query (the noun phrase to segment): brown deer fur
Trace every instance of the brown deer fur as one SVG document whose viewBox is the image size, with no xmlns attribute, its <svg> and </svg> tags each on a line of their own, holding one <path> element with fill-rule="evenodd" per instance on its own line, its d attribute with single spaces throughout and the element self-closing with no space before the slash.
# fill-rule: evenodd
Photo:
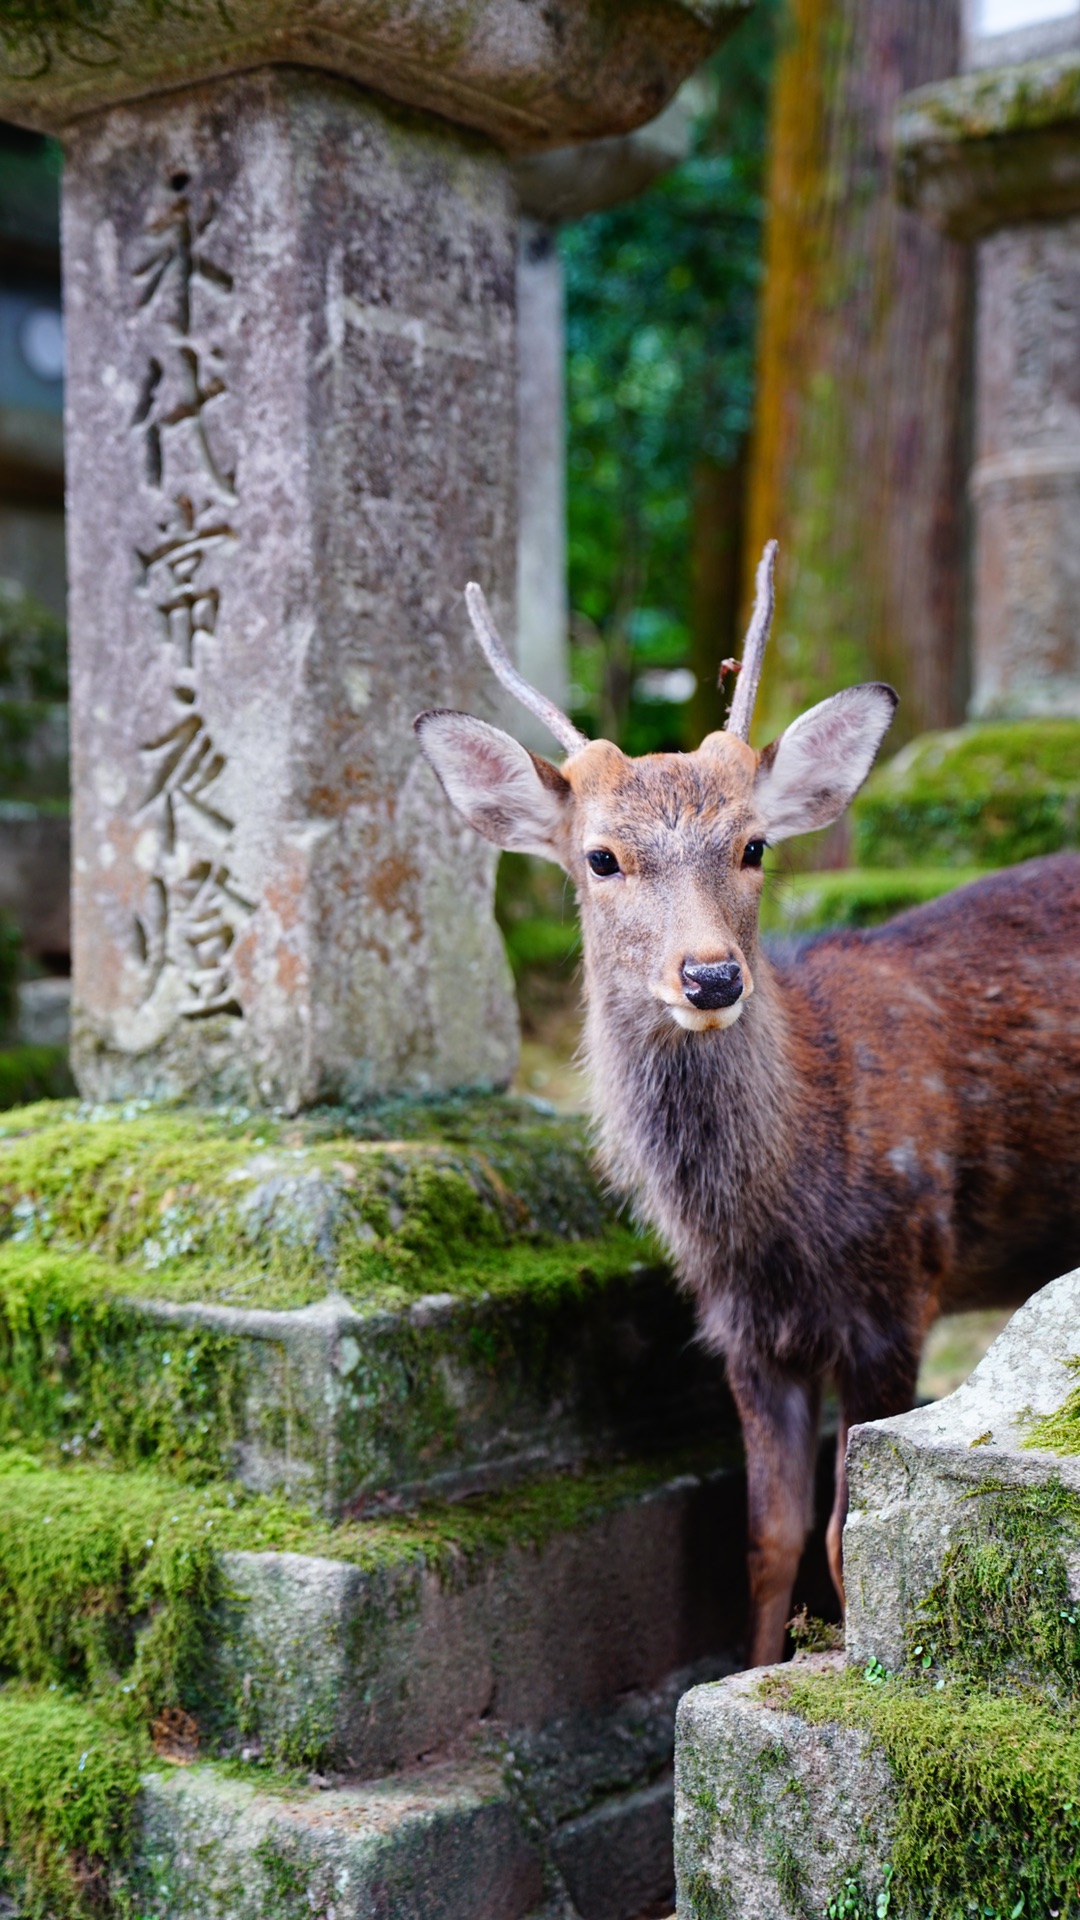
<svg viewBox="0 0 1080 1920">
<path fill-rule="evenodd" d="M 761 868 L 742 864 L 749 841 L 827 823 L 860 785 L 893 710 L 889 689 L 854 689 L 817 709 L 760 756 L 732 733 L 712 734 L 696 752 L 629 759 L 608 742 L 582 745 L 559 770 L 467 715 L 428 714 L 416 722 L 424 749 L 458 808 L 491 840 L 556 858 L 575 880 L 581 909 L 592 1099 L 603 1165 L 668 1241 L 683 1283 L 695 1293 L 703 1338 L 724 1357 L 745 1433 L 749 1492 L 752 1665 L 780 1657 L 796 1568 L 809 1527 L 821 1388 L 832 1380 L 843 1408 L 829 1558 L 840 1593 L 846 1427 L 910 1406 L 926 1327 L 940 1310 L 1018 1301 L 1080 1257 L 1080 855 L 1049 857 L 988 877 L 872 931 L 830 934 L 769 959 L 758 939 Z M 738 962 L 742 1000 L 713 1014 L 687 1013 L 684 961 Z M 828 762 L 839 722 L 862 729 L 862 746 L 835 780 Z M 795 804 L 780 777 L 798 728 L 806 768 Z M 619 863 L 617 876 L 595 877 L 586 854 L 601 847 Z"/>
</svg>

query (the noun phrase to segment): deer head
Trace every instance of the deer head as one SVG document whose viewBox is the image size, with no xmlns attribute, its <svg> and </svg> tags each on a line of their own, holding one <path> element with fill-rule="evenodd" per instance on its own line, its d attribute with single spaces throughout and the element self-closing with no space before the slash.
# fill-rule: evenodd
<svg viewBox="0 0 1080 1920">
<path fill-rule="evenodd" d="M 811 708 L 760 753 L 748 745 L 753 706 L 772 615 L 776 542 L 769 542 L 758 570 L 756 598 L 728 728 L 708 735 L 694 752 L 629 757 L 608 740 L 591 741 L 516 672 L 506 655 L 479 587 L 471 583 L 465 595 L 477 638 L 500 681 L 547 725 L 569 754 L 560 767 L 522 747 L 506 733 L 467 714 L 439 710 L 422 713 L 414 723 L 422 748 L 454 806 L 479 833 L 502 849 L 527 852 L 559 862 L 578 888 L 589 990 L 651 1022 L 701 1032 L 732 1026 L 752 996 L 765 846 L 833 823 L 862 785 L 894 713 L 898 696 L 878 682 L 849 688 Z"/>
</svg>

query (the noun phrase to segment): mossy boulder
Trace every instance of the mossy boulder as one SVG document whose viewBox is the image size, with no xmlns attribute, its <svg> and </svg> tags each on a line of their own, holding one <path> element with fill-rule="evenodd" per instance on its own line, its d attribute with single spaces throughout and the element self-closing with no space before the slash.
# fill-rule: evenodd
<svg viewBox="0 0 1080 1920">
<path fill-rule="evenodd" d="M 861 868 L 993 868 L 1080 845 L 1080 720 L 1043 720 L 1005 723 L 987 723 L 920 737 L 871 777 L 852 807 L 854 863 Z"/>
</svg>

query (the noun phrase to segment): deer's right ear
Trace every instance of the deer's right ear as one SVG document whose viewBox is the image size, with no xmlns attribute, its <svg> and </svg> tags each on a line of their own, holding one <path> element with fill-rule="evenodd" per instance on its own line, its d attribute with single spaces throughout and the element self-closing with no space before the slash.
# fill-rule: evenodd
<svg viewBox="0 0 1080 1920">
<path fill-rule="evenodd" d="M 530 853 L 559 861 L 558 845 L 571 796 L 570 784 L 553 764 L 526 749 L 501 730 L 464 713 L 436 709 L 419 715 L 413 724 L 422 749 L 454 807 L 474 829 L 501 849 Z"/>
</svg>

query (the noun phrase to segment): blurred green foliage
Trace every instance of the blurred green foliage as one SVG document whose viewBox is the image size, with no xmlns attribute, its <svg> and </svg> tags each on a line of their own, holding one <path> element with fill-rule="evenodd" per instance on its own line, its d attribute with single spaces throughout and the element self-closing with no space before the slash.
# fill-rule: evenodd
<svg viewBox="0 0 1080 1920">
<path fill-rule="evenodd" d="M 761 269 L 764 171 L 769 84 L 782 0 L 762 0 L 704 70 L 703 109 L 696 118 L 690 159 L 638 199 L 566 227 L 560 239 L 566 278 L 567 334 L 569 579 L 577 721 L 589 732 L 603 732 L 634 752 L 681 745 L 681 708 L 634 698 L 629 689 L 643 670 L 684 664 L 689 647 L 693 472 L 700 460 L 730 464 L 749 428 L 752 408 L 757 295 Z"/>
</svg>

